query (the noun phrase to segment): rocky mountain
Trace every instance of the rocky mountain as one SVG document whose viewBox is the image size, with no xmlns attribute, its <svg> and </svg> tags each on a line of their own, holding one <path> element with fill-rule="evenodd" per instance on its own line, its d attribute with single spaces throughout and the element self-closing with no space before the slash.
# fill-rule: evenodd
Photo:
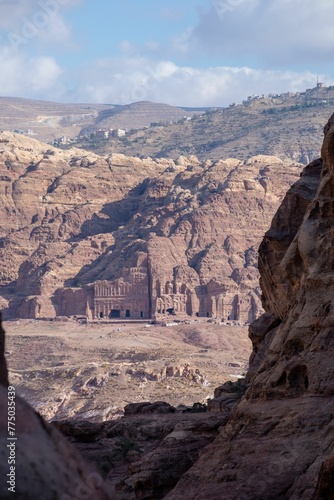
<svg viewBox="0 0 334 500">
<path fill-rule="evenodd" d="M 95 473 L 59 435 L 18 398 L 18 431 L 22 450 L 18 467 L 24 481 L 18 482 L 20 499 L 39 496 L 48 499 L 66 492 L 78 496 L 78 486 L 86 488 L 87 498 L 118 498 L 128 500 L 138 498 L 193 499 L 197 500 L 290 499 L 320 500 L 333 498 L 334 478 L 333 408 L 333 256 L 334 114 L 326 126 L 321 159 L 308 164 L 297 182 L 289 189 L 261 243 L 259 257 L 264 314 L 250 325 L 249 333 L 254 346 L 246 379 L 218 387 L 206 410 L 195 408 L 190 413 L 178 413 L 172 406 L 162 402 L 130 404 L 125 408 L 125 418 L 118 421 L 93 424 L 73 422 L 53 423 L 87 458 L 98 465 L 100 471 Z M 7 402 L 7 372 L 3 355 L 4 343 L 3 331 L 0 327 L 0 379 L 2 400 Z M 8 499 L 8 492 L 3 489 L 1 495 Z M 2 411 L 7 407 L 4 402 L 0 407 Z M 43 481 L 38 480 L 41 470 Z M 94 272 L 89 265 L 87 272 Z"/>
<path fill-rule="evenodd" d="M 79 150 L 60 151 L 24 137 L 3 132 L 0 136 L 1 188 L 1 213 L 0 242 L 1 282 L 0 295 L 5 317 L 44 318 L 79 315 L 95 320 L 115 318 L 132 319 L 186 319 L 192 316 L 215 318 L 220 321 L 250 322 L 257 317 L 261 309 L 257 264 L 257 246 L 284 193 L 300 175 L 300 166 L 271 157 L 259 156 L 244 162 L 234 159 L 201 162 L 195 157 L 181 157 L 177 160 L 129 158 L 121 155 L 99 156 Z"/>
</svg>

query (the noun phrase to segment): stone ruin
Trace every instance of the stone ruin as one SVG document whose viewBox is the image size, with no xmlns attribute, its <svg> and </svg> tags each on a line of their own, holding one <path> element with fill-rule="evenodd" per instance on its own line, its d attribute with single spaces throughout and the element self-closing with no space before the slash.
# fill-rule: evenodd
<svg viewBox="0 0 334 500">
<path fill-rule="evenodd" d="M 125 276 L 113 281 L 104 280 L 95 282 L 93 286 L 93 292 L 94 296 L 93 303 L 94 305 L 92 315 L 92 319 L 115 319 L 119 318 L 126 319 L 147 319 L 151 317 L 149 301 L 148 273 L 146 267 L 136 267 L 134 268 L 129 268 Z"/>
<path fill-rule="evenodd" d="M 173 271 L 173 276 L 153 277 L 148 266 L 138 266 L 121 269 L 121 276 L 113 280 L 102 279 L 80 287 L 71 287 L 59 288 L 50 296 L 33 295 L 25 298 L 18 309 L 19 317 L 39 319 L 66 316 L 85 317 L 89 320 L 149 320 L 164 321 L 173 319 L 178 320 L 185 320 L 198 317 L 211 318 L 218 321 L 244 324 L 249 323 L 256 319 L 260 313 L 259 298 L 254 291 L 247 290 L 242 291 L 238 285 L 232 282 L 222 283 L 212 279 L 207 283 L 201 284 L 198 275 L 196 280 L 190 279 L 189 275 L 180 273 L 184 266 L 177 266 Z"/>
<path fill-rule="evenodd" d="M 86 316 L 90 320 L 110 320 L 114 319 L 131 320 L 150 319 L 160 321 L 164 321 L 168 319 L 186 320 L 190 318 L 202 317 L 215 319 L 223 322 L 248 323 L 254 320 L 259 313 L 258 300 L 253 292 L 241 293 L 238 285 L 219 283 L 213 279 L 206 284 L 196 284 L 187 281 L 185 275 L 182 280 L 176 271 L 173 277 L 151 279 L 149 267 L 131 267 L 122 269 L 122 276 L 114 280 L 100 280 L 80 288 L 65 288 L 57 291 L 53 300 L 57 316 Z"/>
</svg>

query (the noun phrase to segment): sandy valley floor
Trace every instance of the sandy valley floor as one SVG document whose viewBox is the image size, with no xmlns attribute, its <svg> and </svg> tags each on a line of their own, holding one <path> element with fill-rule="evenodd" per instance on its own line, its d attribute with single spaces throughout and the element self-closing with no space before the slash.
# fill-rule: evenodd
<svg viewBox="0 0 334 500">
<path fill-rule="evenodd" d="M 195 402 L 203 402 L 213 395 L 214 388 L 227 380 L 234 380 L 245 373 L 251 348 L 246 327 L 231 327 L 218 325 L 208 322 L 197 322 L 169 327 L 139 323 L 126 323 L 82 324 L 76 321 L 60 322 L 48 321 L 21 320 L 4 323 L 7 334 L 6 349 L 11 383 L 16 386 L 17 392 L 48 419 L 59 419 L 73 417 L 98 421 L 113 418 L 121 414 L 125 405 L 131 402 L 163 400 L 175 406 L 182 404 L 191 405 Z"/>
</svg>

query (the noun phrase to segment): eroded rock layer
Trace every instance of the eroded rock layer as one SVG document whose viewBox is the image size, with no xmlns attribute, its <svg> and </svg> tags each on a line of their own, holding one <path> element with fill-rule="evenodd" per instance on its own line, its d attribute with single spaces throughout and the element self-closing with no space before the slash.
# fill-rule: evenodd
<svg viewBox="0 0 334 500">
<path fill-rule="evenodd" d="M 334 318 L 333 307 L 334 280 L 333 267 L 334 258 L 333 239 L 334 215 L 333 205 L 334 189 L 334 115 L 326 127 L 321 161 L 310 164 L 299 181 L 289 190 L 260 247 L 260 270 L 265 314 L 250 327 L 253 349 L 248 377 L 249 388 L 239 404 L 235 407 L 227 424 L 213 445 L 209 446 L 195 465 L 183 476 L 174 490 L 166 496 L 169 500 L 182 498 L 203 499 L 328 499 L 333 498 L 334 410 L 333 392 L 334 386 L 333 349 Z"/>
<path fill-rule="evenodd" d="M 0 205 L 0 256 L 1 272 L 0 303 L 6 318 L 51 318 L 57 316 L 86 316 L 90 319 L 128 318 L 134 319 L 200 316 L 216 318 L 225 321 L 249 322 L 259 315 L 261 308 L 257 264 L 257 247 L 264 232 L 285 191 L 299 176 L 301 166 L 284 163 L 275 157 L 257 156 L 244 163 L 235 159 L 201 162 L 195 157 L 181 157 L 177 161 L 128 158 L 121 155 L 101 156 L 86 154 L 79 150 L 60 151 L 24 137 L 3 132 L 0 136 L 0 187 L 2 195 Z"/>
</svg>

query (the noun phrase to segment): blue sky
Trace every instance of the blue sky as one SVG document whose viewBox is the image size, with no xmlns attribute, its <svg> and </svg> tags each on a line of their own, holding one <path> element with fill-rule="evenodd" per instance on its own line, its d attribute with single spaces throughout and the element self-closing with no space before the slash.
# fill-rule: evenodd
<svg viewBox="0 0 334 500">
<path fill-rule="evenodd" d="M 334 5 L 332 0 L 175 0 L 110 0 L 0 0 L 0 95 L 17 96 L 60 101 L 118 103 L 124 103 L 146 100 L 186 106 L 225 106 L 233 102 L 238 102 L 253 94 L 302 90 L 315 85 L 318 76 L 326 84 L 334 84 L 333 50 L 334 46 Z"/>
</svg>

